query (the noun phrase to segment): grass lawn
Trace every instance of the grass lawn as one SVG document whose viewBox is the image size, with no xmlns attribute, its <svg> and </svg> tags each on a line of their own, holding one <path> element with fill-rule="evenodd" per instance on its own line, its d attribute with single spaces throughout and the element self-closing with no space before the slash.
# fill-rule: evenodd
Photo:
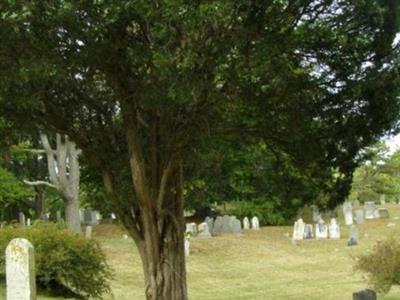
<svg viewBox="0 0 400 300">
<path fill-rule="evenodd" d="M 400 220 L 384 219 L 368 221 L 359 226 L 360 240 L 358 246 L 346 247 L 348 229 L 342 225 L 342 240 L 303 241 L 294 246 L 284 234 L 292 232 L 292 227 L 262 227 L 259 232 L 250 231 L 238 236 L 228 235 L 204 239 L 192 239 L 191 254 L 187 262 L 189 298 L 203 300 L 235 299 L 308 300 L 352 300 L 352 292 L 366 286 L 360 275 L 353 272 L 353 257 L 365 252 L 378 240 L 393 236 L 400 237 Z M 122 239 L 122 231 L 111 225 L 99 225 L 94 231 L 95 238 L 99 239 L 115 272 L 115 279 L 112 284 L 113 295 L 104 296 L 106 300 L 143 300 L 143 278 L 140 260 L 132 241 Z M 385 296 L 380 296 L 379 299 L 386 300 L 400 299 L 400 288 L 395 287 Z M 392 217 L 400 215 L 400 206 L 387 205 Z M 4 280 L 0 287 L 0 299 L 5 298 Z M 40 295 L 37 300 L 59 299 Z M 386 227 L 389 222 L 396 223 L 395 227 Z"/>
</svg>

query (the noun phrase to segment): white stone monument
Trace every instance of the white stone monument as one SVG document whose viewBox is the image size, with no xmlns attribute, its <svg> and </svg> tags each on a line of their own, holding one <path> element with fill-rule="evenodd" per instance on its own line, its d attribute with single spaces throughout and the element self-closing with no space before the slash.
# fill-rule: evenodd
<svg viewBox="0 0 400 300">
<path fill-rule="evenodd" d="M 25 239 L 18 238 L 12 240 L 8 245 L 6 249 L 6 276 L 7 300 L 36 300 L 36 287 L 35 270 L 34 249 L 30 242 Z"/>
<path fill-rule="evenodd" d="M 259 230 L 260 228 L 259 224 L 259 220 L 257 216 L 255 216 L 251 219 L 252 229 L 255 230 Z"/>
<path fill-rule="evenodd" d="M 92 234 L 92 226 L 89 225 L 85 227 L 85 237 L 89 239 L 91 238 Z"/>
<path fill-rule="evenodd" d="M 332 218 L 330 222 L 329 229 L 329 238 L 332 239 L 340 239 L 340 228 L 335 218 Z"/>
<path fill-rule="evenodd" d="M 197 231 L 197 227 L 196 223 L 192 222 L 193 223 L 186 223 L 186 232 L 191 232 L 189 233 L 193 236 L 196 236 L 198 232 Z"/>
<path fill-rule="evenodd" d="M 245 230 L 249 230 L 250 228 L 250 222 L 248 218 L 246 216 L 243 220 L 243 229 Z"/>
<path fill-rule="evenodd" d="M 218 233 L 217 234 L 222 232 L 223 224 L 223 218 L 221 216 L 217 216 L 215 220 L 213 230 L 213 234 L 214 234 Z"/>
<path fill-rule="evenodd" d="M 19 221 L 20 225 L 25 226 L 26 224 L 26 219 L 24 213 L 20 212 L 19 215 Z"/>
<path fill-rule="evenodd" d="M 328 237 L 328 227 L 325 223 L 323 219 L 319 219 L 318 223 L 315 226 L 315 235 L 316 239 L 327 239 Z"/>
<path fill-rule="evenodd" d="M 354 216 L 355 221 L 357 224 L 361 224 L 364 223 L 364 210 L 362 209 L 357 209 L 355 212 L 355 218 Z"/>
<path fill-rule="evenodd" d="M 200 223 L 197 228 L 198 230 L 198 236 L 201 237 L 211 237 L 211 234 L 209 230 L 208 225 L 206 222 L 202 222 L 204 223 Z"/>
<path fill-rule="evenodd" d="M 375 209 L 376 211 L 375 203 L 372 201 L 368 201 L 364 203 L 365 213 L 365 219 L 374 219 L 375 217 Z"/>
<path fill-rule="evenodd" d="M 349 201 L 347 201 L 343 203 L 343 213 L 346 225 L 351 225 L 353 224 L 353 220 L 352 205 Z"/>
<path fill-rule="evenodd" d="M 297 220 L 294 225 L 293 236 L 292 235 L 293 240 L 302 240 L 304 236 L 305 227 L 305 223 L 304 222 L 301 218 Z"/>
<path fill-rule="evenodd" d="M 185 255 L 187 258 L 190 254 L 190 238 L 185 238 L 184 243 L 184 249 Z"/>
</svg>

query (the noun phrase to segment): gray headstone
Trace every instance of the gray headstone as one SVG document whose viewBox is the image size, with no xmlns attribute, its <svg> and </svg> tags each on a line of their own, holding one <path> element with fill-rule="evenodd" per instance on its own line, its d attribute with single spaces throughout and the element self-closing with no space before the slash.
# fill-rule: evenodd
<svg viewBox="0 0 400 300">
<path fill-rule="evenodd" d="M 380 218 L 389 218 L 390 216 L 388 210 L 385 208 L 378 208 L 378 213 Z"/>
<path fill-rule="evenodd" d="M 242 229 L 241 228 L 241 224 L 240 220 L 236 219 L 235 218 L 232 222 L 232 232 L 238 234 L 236 233 L 241 233 Z"/>
<path fill-rule="evenodd" d="M 29 217 L 27 220 L 27 224 L 26 222 L 27 226 L 31 226 L 31 220 Z"/>
<path fill-rule="evenodd" d="M 314 235 L 313 237 L 313 226 L 310 224 L 306 224 L 304 230 L 304 239 L 313 239 Z"/>
<path fill-rule="evenodd" d="M 230 233 L 231 231 L 231 226 L 230 228 L 231 220 L 231 219 L 229 215 L 224 215 L 222 218 L 222 232 L 225 233 Z"/>
<path fill-rule="evenodd" d="M 315 226 L 315 235 L 316 239 L 327 239 L 328 237 L 328 228 L 323 219 L 319 219 L 318 223 Z"/>
<path fill-rule="evenodd" d="M 353 300 L 377 300 L 377 296 L 375 291 L 368 289 L 362 289 L 353 293 Z"/>
<path fill-rule="evenodd" d="M 364 210 L 362 209 L 357 209 L 355 212 L 355 221 L 357 224 L 361 224 L 364 223 Z"/>
<path fill-rule="evenodd" d="M 97 225 L 98 223 L 97 216 L 97 212 L 92 210 L 93 209 L 85 209 L 84 212 L 84 224 L 87 225 L 92 225 L 90 226 Z"/>
<path fill-rule="evenodd" d="M 211 234 L 213 233 L 214 221 L 214 219 L 208 216 L 205 219 L 205 221 L 208 225 L 209 230 Z"/>
<path fill-rule="evenodd" d="M 352 205 L 349 201 L 347 201 L 343 203 L 343 213 L 346 225 L 351 225 L 353 224 L 353 220 Z"/>
<path fill-rule="evenodd" d="M 28 240 L 19 238 L 11 240 L 6 249 L 6 276 L 7 296 L 7 300 L 36 300 L 36 287 L 35 268 L 34 249 Z"/>
<path fill-rule="evenodd" d="M 198 230 L 198 236 L 201 237 L 211 237 L 211 234 L 209 230 L 208 225 L 206 222 L 202 222 L 204 223 L 199 224 L 197 228 Z"/>
<path fill-rule="evenodd" d="M 213 230 L 213 234 L 217 234 L 222 232 L 223 228 L 223 218 L 221 216 L 217 216 L 215 221 L 214 224 Z"/>
<path fill-rule="evenodd" d="M 375 217 L 375 203 L 372 201 L 368 201 L 364 203 L 365 213 L 365 219 L 374 219 Z"/>
</svg>

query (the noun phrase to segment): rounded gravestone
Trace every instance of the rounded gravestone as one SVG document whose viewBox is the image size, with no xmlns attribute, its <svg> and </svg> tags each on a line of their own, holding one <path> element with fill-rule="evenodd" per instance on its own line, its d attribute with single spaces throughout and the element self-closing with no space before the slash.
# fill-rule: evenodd
<svg viewBox="0 0 400 300">
<path fill-rule="evenodd" d="M 20 238 L 11 240 L 6 249 L 6 274 L 7 296 L 7 300 L 36 300 L 35 264 L 34 257 L 34 248 L 28 240 Z"/>
</svg>

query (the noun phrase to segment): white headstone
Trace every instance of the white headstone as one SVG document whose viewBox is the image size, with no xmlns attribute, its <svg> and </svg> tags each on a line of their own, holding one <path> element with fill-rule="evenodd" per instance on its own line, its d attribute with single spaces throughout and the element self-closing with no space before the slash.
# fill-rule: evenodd
<svg viewBox="0 0 400 300">
<path fill-rule="evenodd" d="M 231 231 L 231 217 L 228 215 L 224 215 L 222 218 L 222 232 L 226 233 L 230 233 Z"/>
<path fill-rule="evenodd" d="M 323 219 L 320 219 L 316 225 L 315 226 L 315 235 L 316 239 L 327 239 L 328 237 L 328 227 L 325 223 Z"/>
<path fill-rule="evenodd" d="M 12 240 L 8 245 L 6 249 L 6 274 L 7 296 L 7 300 L 36 300 L 36 287 L 35 270 L 34 249 L 30 242 L 25 239 L 18 238 Z"/>
<path fill-rule="evenodd" d="M 205 222 L 209 225 L 208 226 L 210 233 L 213 233 L 214 221 L 214 219 L 208 216 L 205 218 Z"/>
<path fill-rule="evenodd" d="M 185 255 L 186 257 L 190 255 L 190 240 L 189 238 L 185 238 L 184 243 L 184 249 Z"/>
<path fill-rule="evenodd" d="M 346 225 L 351 225 L 353 224 L 353 220 L 352 205 L 349 201 L 347 201 L 343 203 L 343 213 Z"/>
<path fill-rule="evenodd" d="M 376 208 L 375 207 L 375 203 L 372 201 L 368 201 L 364 203 L 365 213 L 365 219 L 374 219 L 375 217 L 375 212 Z"/>
<path fill-rule="evenodd" d="M 208 226 L 209 225 L 205 222 L 198 224 L 198 236 L 201 237 L 211 237 L 211 234 L 209 230 Z"/>
<path fill-rule="evenodd" d="M 252 229 L 255 230 L 259 230 L 260 228 L 259 224 L 259 220 L 257 216 L 255 216 L 251 219 Z"/>
<path fill-rule="evenodd" d="M 293 236 L 293 240 L 302 240 L 304 236 L 305 224 L 304 222 L 301 218 L 296 221 L 294 225 Z"/>
<path fill-rule="evenodd" d="M 314 238 L 313 231 L 313 226 L 310 224 L 306 224 L 304 230 L 304 239 L 312 239 Z"/>
<path fill-rule="evenodd" d="M 29 217 L 27 220 L 27 226 L 31 226 L 31 220 Z"/>
<path fill-rule="evenodd" d="M 196 236 L 198 232 L 196 223 L 192 222 L 193 223 L 186 223 L 186 232 L 190 232 L 191 236 Z"/>
<path fill-rule="evenodd" d="M 24 226 L 26 225 L 26 221 L 24 213 L 20 212 L 19 215 L 19 223 Z"/>
<path fill-rule="evenodd" d="M 243 229 L 245 230 L 249 230 L 250 228 L 250 222 L 248 218 L 246 216 L 243 220 Z"/>
<path fill-rule="evenodd" d="M 329 229 L 329 238 L 332 239 L 340 239 L 340 228 L 335 218 L 332 218 L 330 222 Z"/>
<path fill-rule="evenodd" d="M 217 234 L 222 232 L 223 226 L 223 218 L 221 216 L 217 216 L 215 221 L 214 224 L 213 230 L 213 234 Z"/>
</svg>

